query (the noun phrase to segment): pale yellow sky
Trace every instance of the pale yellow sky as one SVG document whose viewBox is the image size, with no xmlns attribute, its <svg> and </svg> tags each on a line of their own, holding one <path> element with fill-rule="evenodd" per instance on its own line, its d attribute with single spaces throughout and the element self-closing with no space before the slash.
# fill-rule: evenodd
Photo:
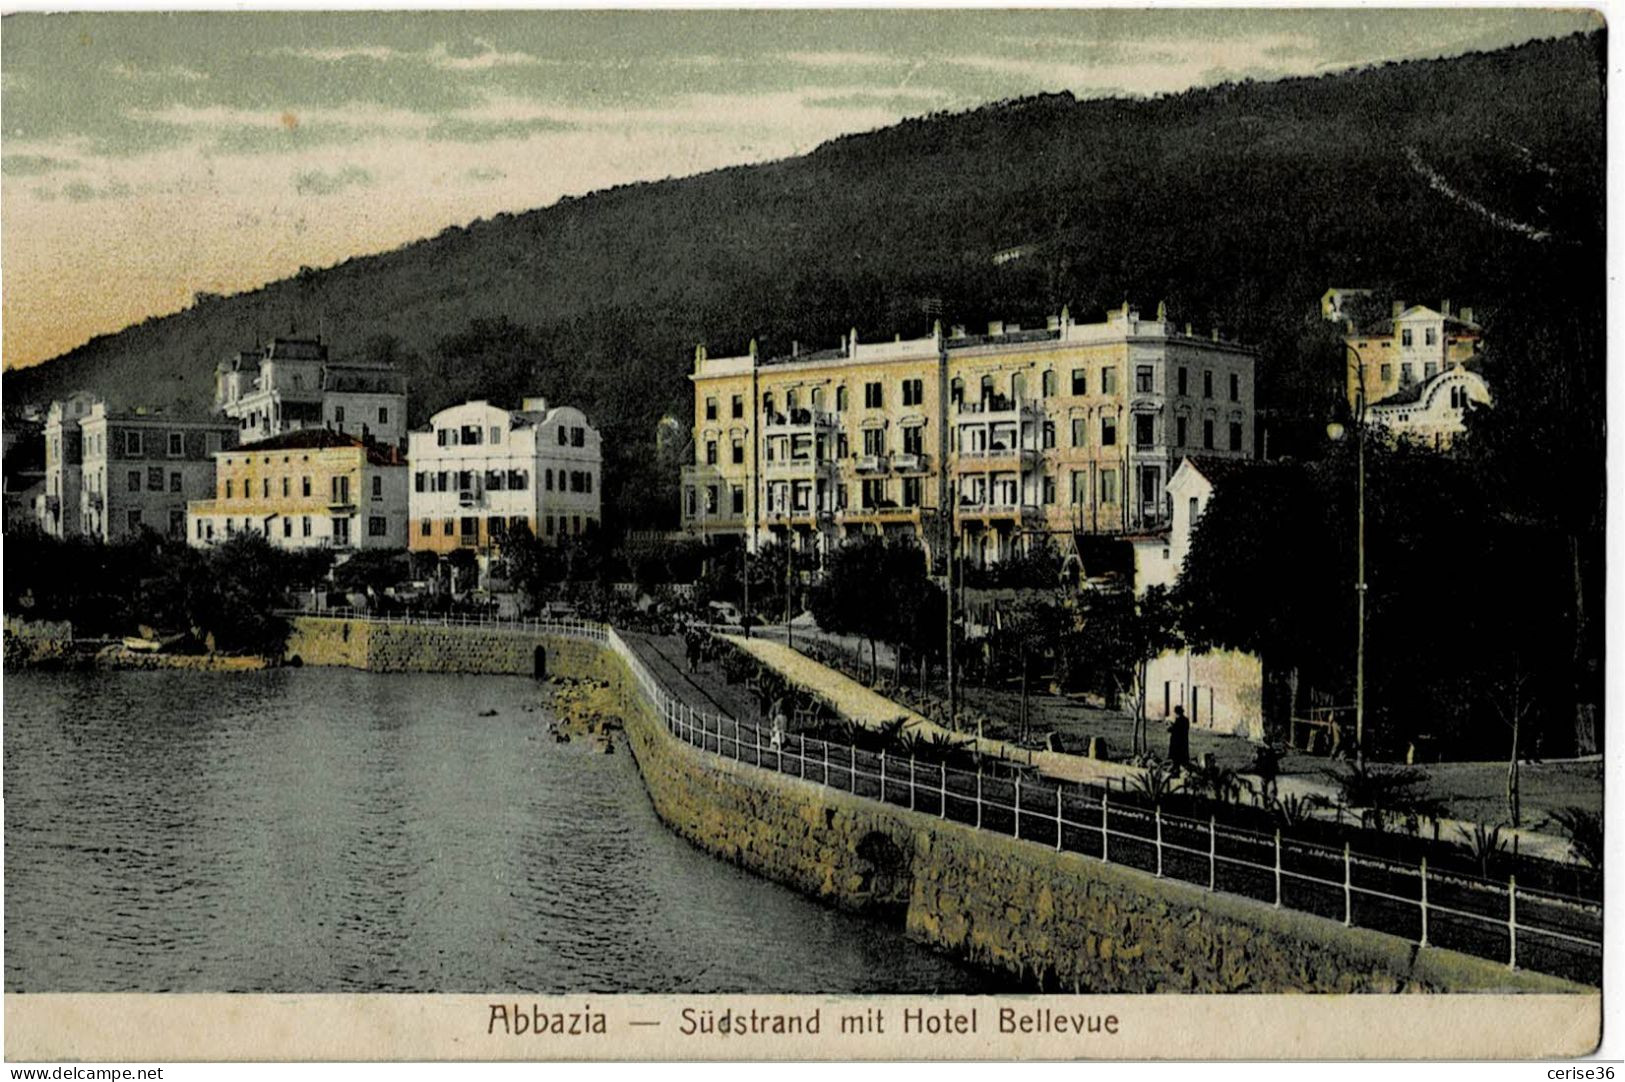
<svg viewBox="0 0 1625 1082">
<path fill-rule="evenodd" d="M 0 266 L 5 366 L 29 365 L 142 319 L 184 308 L 198 291 L 236 293 L 298 271 L 393 247 L 496 212 L 525 210 L 596 189 L 803 153 L 835 135 L 1040 91 L 1069 90 L 1080 96 L 1163 93 L 1230 79 L 1316 74 L 1385 59 L 1449 54 L 1592 28 L 1594 17 L 1574 12 L 1497 10 L 1165 11 L 912 11 L 17 15 L 6 18 L 0 38 Z"/>
</svg>

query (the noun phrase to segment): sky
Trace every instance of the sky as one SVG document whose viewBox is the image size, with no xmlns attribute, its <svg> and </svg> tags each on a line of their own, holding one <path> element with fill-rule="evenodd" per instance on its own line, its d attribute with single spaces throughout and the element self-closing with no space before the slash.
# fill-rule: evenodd
<svg viewBox="0 0 1625 1082">
<path fill-rule="evenodd" d="M 197 292 L 236 293 L 296 272 L 383 250 L 500 212 L 519 212 L 601 188 L 804 154 L 831 137 L 937 111 L 963 111 L 990 101 L 1064 89 L 1080 97 L 1162 94 L 1229 80 L 1321 74 L 1385 60 L 1450 55 L 1594 28 L 1596 17 L 1583 12 L 1415 8 L 1404 10 L 929 10 L 14 14 L 0 22 L 0 319 L 5 367 L 35 364 L 105 332 L 188 306 Z"/>
</svg>

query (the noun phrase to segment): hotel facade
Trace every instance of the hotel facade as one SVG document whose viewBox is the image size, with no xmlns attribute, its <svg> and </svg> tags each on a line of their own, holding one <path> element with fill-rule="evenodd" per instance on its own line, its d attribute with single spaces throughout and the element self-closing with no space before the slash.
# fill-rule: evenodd
<svg viewBox="0 0 1625 1082">
<path fill-rule="evenodd" d="M 1065 552 L 1076 534 L 1133 534 L 1164 528 L 1170 516 L 1164 487 L 1183 455 L 1252 457 L 1256 351 L 1214 335 L 1200 336 L 1124 305 L 1098 323 L 1074 323 L 1066 311 L 1035 328 L 995 322 L 980 336 L 938 327 L 926 338 L 867 344 L 851 332 L 836 349 L 762 358 L 755 347 L 741 357 L 711 358 L 699 347 L 694 368 L 694 462 L 682 470 L 681 517 L 685 530 L 703 536 L 742 536 L 750 548 L 776 539 L 813 552 L 860 533 L 912 536 L 933 551 L 952 533 L 965 560 L 978 567 L 996 563 L 1047 535 Z"/>
<path fill-rule="evenodd" d="M 404 548 L 407 536 L 407 467 L 398 450 L 364 442 L 356 436 L 320 429 L 291 431 L 215 455 L 215 498 L 192 501 L 187 508 L 186 537 L 192 546 L 205 547 L 244 534 L 259 534 L 275 547 L 291 550 L 317 548 L 348 550 Z"/>
<path fill-rule="evenodd" d="M 488 555 L 511 532 L 523 528 L 544 541 L 558 542 L 591 529 L 602 521 L 602 439 L 581 411 L 569 406 L 550 407 L 544 398 L 527 398 L 516 411 L 474 400 L 439 412 L 431 418 L 429 431 L 410 433 L 409 454 L 412 472 L 410 496 L 410 549 L 445 553 L 464 547 Z"/>
<path fill-rule="evenodd" d="M 318 339 L 275 338 L 262 349 L 241 352 L 216 366 L 216 408 L 238 423 L 241 443 L 254 442 L 292 431 L 325 428 L 387 446 L 400 447 L 407 431 L 406 378 L 387 363 L 331 360 L 328 347 Z"/>
</svg>

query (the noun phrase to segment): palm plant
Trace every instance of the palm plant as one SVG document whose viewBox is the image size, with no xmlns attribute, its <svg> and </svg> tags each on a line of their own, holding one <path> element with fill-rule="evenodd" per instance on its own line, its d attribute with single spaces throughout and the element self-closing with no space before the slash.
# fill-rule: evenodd
<svg viewBox="0 0 1625 1082">
<path fill-rule="evenodd" d="M 1324 773 L 1338 784 L 1340 800 L 1346 805 L 1360 810 L 1362 824 L 1377 830 L 1386 830 L 1393 822 L 1402 824 L 1414 834 L 1423 818 L 1437 818 L 1447 810 L 1443 802 L 1428 796 L 1426 792 L 1427 778 L 1423 771 L 1407 768 L 1392 768 L 1358 761 Z"/>
<path fill-rule="evenodd" d="M 1210 763 L 1189 770 L 1184 782 L 1184 788 L 1193 793 L 1205 796 L 1221 804 L 1231 802 L 1239 798 L 1242 791 L 1247 785 L 1235 770 Z"/>
<path fill-rule="evenodd" d="M 1183 787 L 1173 765 L 1159 760 L 1153 761 L 1132 778 L 1133 790 L 1149 797 L 1154 806 L 1159 806 L 1165 798 Z"/>
<path fill-rule="evenodd" d="M 1559 828 L 1569 842 L 1571 850 L 1576 858 L 1590 867 L 1600 870 L 1603 865 L 1603 826 L 1601 813 L 1570 806 L 1549 813 L 1548 823 Z"/>
<path fill-rule="evenodd" d="M 1497 856 L 1505 850 L 1506 842 L 1501 838 L 1501 827 L 1486 828 L 1485 824 L 1477 823 L 1470 832 L 1464 827 L 1456 828 L 1461 837 L 1460 845 L 1478 865 L 1484 878 L 1490 878 L 1490 866 Z"/>
<path fill-rule="evenodd" d="M 1267 807 L 1284 831 L 1292 831 L 1314 817 L 1315 811 L 1328 806 L 1330 802 L 1325 797 L 1318 794 L 1297 795 L 1289 793 L 1286 797 L 1271 796 L 1268 800 Z"/>
</svg>

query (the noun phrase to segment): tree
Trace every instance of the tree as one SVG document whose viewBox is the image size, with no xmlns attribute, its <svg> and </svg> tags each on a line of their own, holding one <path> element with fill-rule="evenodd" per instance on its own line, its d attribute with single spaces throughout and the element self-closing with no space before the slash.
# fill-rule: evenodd
<svg viewBox="0 0 1625 1082">
<path fill-rule="evenodd" d="M 921 618 L 943 613 L 945 604 L 940 591 L 928 579 L 923 551 L 911 541 L 889 541 L 877 535 L 866 535 L 836 548 L 826 559 L 824 581 L 813 591 L 811 611 L 820 628 L 838 634 L 856 635 L 869 641 L 871 680 L 879 682 L 877 643 L 883 641 L 900 650 L 911 642 L 923 645 L 930 633 L 922 633 Z"/>
<path fill-rule="evenodd" d="M 1503 668 L 1490 693 L 1491 705 L 1500 721 L 1510 732 L 1510 745 L 1506 783 L 1506 795 L 1510 826 L 1515 828 L 1521 827 L 1521 753 L 1520 734 L 1535 705 L 1535 701 L 1529 693 L 1530 673 L 1524 669 L 1520 657 L 1514 652 L 1509 665 Z"/>
<path fill-rule="evenodd" d="M 1168 592 L 1162 587 L 1150 587 L 1138 601 L 1129 589 L 1095 590 L 1086 595 L 1079 627 L 1072 646 L 1093 674 L 1097 686 L 1107 691 L 1114 702 L 1128 697 L 1133 713 L 1133 753 L 1149 754 L 1147 727 L 1147 673 L 1150 660 L 1180 644 L 1178 612 Z"/>
</svg>

